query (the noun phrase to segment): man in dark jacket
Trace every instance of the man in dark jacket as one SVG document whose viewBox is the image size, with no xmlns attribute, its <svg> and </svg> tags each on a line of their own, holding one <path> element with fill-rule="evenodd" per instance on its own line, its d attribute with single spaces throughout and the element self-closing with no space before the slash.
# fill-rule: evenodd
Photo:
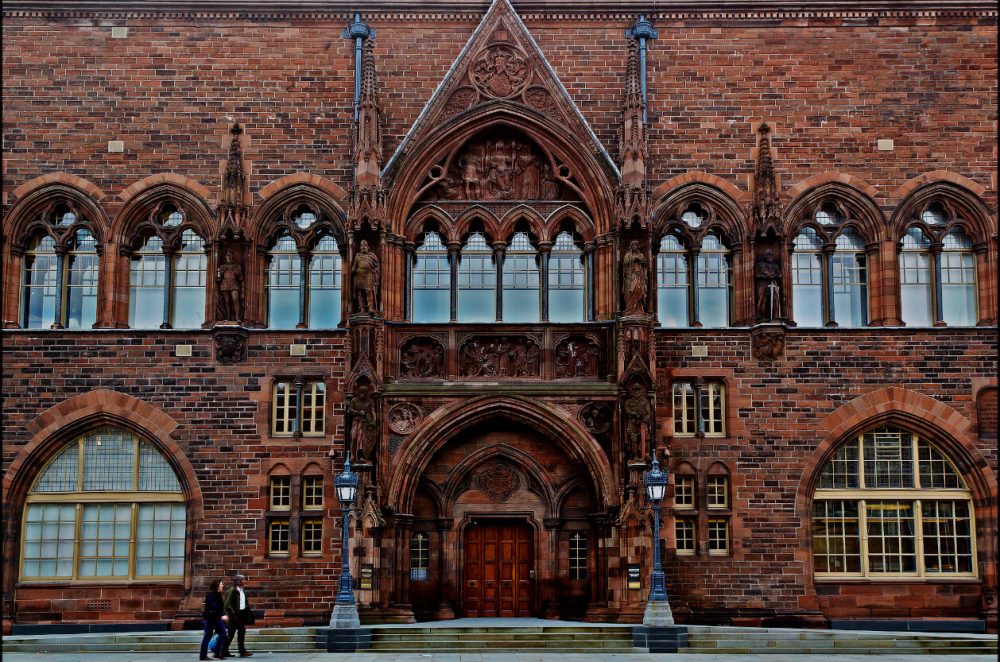
<svg viewBox="0 0 1000 662">
<path fill-rule="evenodd" d="M 224 603 L 226 613 L 229 617 L 229 624 L 228 639 L 224 651 L 229 654 L 229 647 L 238 632 L 238 648 L 240 657 L 249 657 L 253 654 L 246 650 L 245 643 L 246 625 L 252 625 L 255 621 L 245 590 L 245 584 L 248 578 L 240 573 L 233 577 L 233 586 L 226 592 Z"/>
</svg>

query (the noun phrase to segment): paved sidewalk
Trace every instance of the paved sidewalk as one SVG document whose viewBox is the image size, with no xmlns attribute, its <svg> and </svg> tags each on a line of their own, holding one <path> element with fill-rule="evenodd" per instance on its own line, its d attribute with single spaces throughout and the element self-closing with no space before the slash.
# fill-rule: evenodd
<svg viewBox="0 0 1000 662">
<path fill-rule="evenodd" d="M 733 655 L 606 653 L 602 654 L 513 652 L 506 653 L 332 653 L 258 653 L 249 659 L 259 662 L 654 662 L 778 662 L 790 661 L 797 662 L 889 662 L 993 662 L 996 658 L 991 655 L 852 655 L 848 654 L 828 655 Z M 34 653 L 9 653 L 3 655 L 3 662 L 117 662 L 184 662 L 197 659 L 197 649 L 188 653 L 106 653 L 66 654 Z M 242 658 L 233 658 L 234 662 Z"/>
</svg>

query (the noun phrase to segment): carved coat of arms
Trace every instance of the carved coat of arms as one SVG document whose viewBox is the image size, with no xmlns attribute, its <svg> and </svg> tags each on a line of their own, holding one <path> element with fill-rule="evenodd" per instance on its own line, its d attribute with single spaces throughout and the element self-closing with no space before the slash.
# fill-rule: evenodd
<svg viewBox="0 0 1000 662">
<path fill-rule="evenodd" d="M 530 71 L 526 59 L 512 48 L 501 45 L 496 45 L 489 48 L 478 56 L 472 65 L 471 78 L 484 94 L 496 98 L 507 98 L 521 92 L 527 81 Z"/>
</svg>

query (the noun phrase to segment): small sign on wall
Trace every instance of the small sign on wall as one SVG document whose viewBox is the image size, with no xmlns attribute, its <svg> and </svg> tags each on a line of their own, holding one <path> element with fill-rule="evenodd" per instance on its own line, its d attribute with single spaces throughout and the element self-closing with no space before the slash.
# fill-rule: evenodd
<svg viewBox="0 0 1000 662">
<path fill-rule="evenodd" d="M 359 583 L 359 589 L 364 590 L 373 590 L 374 566 L 369 564 L 362 564 Z"/>
<path fill-rule="evenodd" d="M 642 588 L 640 569 L 640 565 L 636 564 L 629 564 L 627 567 L 627 588 L 630 590 L 638 590 Z"/>
</svg>

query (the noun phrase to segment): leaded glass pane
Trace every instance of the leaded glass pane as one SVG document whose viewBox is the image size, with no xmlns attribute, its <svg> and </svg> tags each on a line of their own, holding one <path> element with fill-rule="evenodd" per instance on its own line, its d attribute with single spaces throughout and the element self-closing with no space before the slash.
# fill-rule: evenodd
<svg viewBox="0 0 1000 662">
<path fill-rule="evenodd" d="M 569 575 L 571 580 L 583 580 L 587 579 L 588 573 L 588 542 L 586 537 L 577 531 L 570 537 L 569 554 Z"/>
<path fill-rule="evenodd" d="M 942 285 L 942 311 L 944 320 L 947 324 L 957 326 L 971 326 L 977 323 L 976 281 L 975 270 L 975 258 L 969 238 L 961 229 L 955 228 L 945 236 L 943 243 L 944 249 L 940 257 L 940 277 Z"/>
<path fill-rule="evenodd" d="M 69 252 L 66 297 L 66 327 L 70 329 L 91 328 L 96 320 L 99 259 L 96 250 L 96 240 L 88 230 L 77 230 L 73 249 Z"/>
<path fill-rule="evenodd" d="M 171 322 L 174 328 L 199 328 L 205 321 L 207 261 L 203 239 L 190 229 L 183 232 L 181 249 L 174 258 L 173 289 L 174 287 L 172 317 Z"/>
<path fill-rule="evenodd" d="M 688 309 L 688 266 L 686 254 L 679 240 L 674 235 L 665 235 L 661 240 L 659 253 L 657 255 L 657 274 L 658 320 L 663 327 L 687 327 L 689 322 Z"/>
<path fill-rule="evenodd" d="M 716 236 L 709 234 L 704 239 L 702 249 L 696 258 L 699 305 L 699 321 L 706 327 L 723 327 L 729 325 L 730 269 L 727 251 Z"/>
<path fill-rule="evenodd" d="M 267 275 L 268 327 L 278 329 L 295 328 L 299 321 L 299 296 L 301 261 L 294 239 L 288 235 L 283 235 L 276 243 L 274 247 L 269 253 L 269 260 Z"/>
<path fill-rule="evenodd" d="M 57 294 L 58 258 L 54 250 L 54 242 L 51 237 L 41 236 L 30 251 L 25 254 L 22 287 L 22 323 L 25 329 L 49 328 L 56 320 L 56 302 Z"/>
<path fill-rule="evenodd" d="M 972 538 L 972 522 L 968 501 L 947 501 L 925 500 L 922 504 L 922 519 L 925 569 L 927 573 L 971 573 L 973 569 Z"/>
<path fill-rule="evenodd" d="M 570 233 L 562 232 L 557 237 L 549 257 L 549 320 L 555 322 L 583 322 L 585 313 L 584 290 L 585 275 L 583 261 L 583 252 L 576 246 Z"/>
<path fill-rule="evenodd" d="M 181 492 L 181 486 L 173 470 L 165 458 L 154 448 L 146 442 L 140 441 L 139 446 L 138 491 Z"/>
<path fill-rule="evenodd" d="M 140 504 L 138 508 L 136 530 L 136 559 L 135 576 L 140 577 L 153 576 L 158 577 L 183 575 L 184 547 L 186 528 L 186 514 L 183 504 Z"/>
<path fill-rule="evenodd" d="M 914 488 L 914 472 L 911 434 L 890 428 L 883 429 L 868 432 L 863 435 L 864 457 L 864 479 L 866 488 Z"/>
<path fill-rule="evenodd" d="M 78 482 L 78 469 L 79 447 L 77 442 L 69 445 L 64 449 L 52 460 L 48 464 L 39 476 L 31 492 L 71 492 L 76 491 Z"/>
<path fill-rule="evenodd" d="M 795 322 L 800 326 L 820 327 L 824 325 L 823 304 L 823 283 L 821 253 L 822 243 L 813 228 L 806 228 L 794 239 L 794 250 L 791 257 L 792 296 Z"/>
<path fill-rule="evenodd" d="M 111 428 L 106 428 L 86 436 L 83 441 L 84 451 L 83 491 L 130 491 L 134 490 L 135 456 L 135 439 L 130 435 Z"/>
<path fill-rule="evenodd" d="M 462 322 L 493 322 L 496 318 L 495 293 L 496 275 L 492 250 L 481 233 L 472 232 L 461 252 L 458 273 L 458 319 Z"/>
<path fill-rule="evenodd" d="M 868 305 L 867 300 L 867 258 L 863 251 L 863 243 L 860 237 L 852 228 L 848 228 L 836 239 L 836 249 L 831 258 L 831 272 L 834 307 L 834 319 L 842 327 L 858 327 L 867 324 Z"/>
<path fill-rule="evenodd" d="M 813 531 L 813 548 L 816 573 L 861 573 L 861 553 L 859 529 L 858 503 L 853 501 L 815 501 L 812 529 Z"/>
<path fill-rule="evenodd" d="M 931 266 L 930 243 L 919 228 L 909 228 L 903 240 L 903 249 L 900 254 L 900 294 L 902 309 L 902 319 L 908 326 L 928 326 L 933 323 L 931 290 L 932 286 L 930 266 Z"/>
<path fill-rule="evenodd" d="M 513 237 L 504 259 L 503 278 L 503 319 L 508 322 L 537 322 L 540 318 L 540 291 L 539 287 L 540 273 L 537 253 L 526 233 L 518 232 Z"/>
<path fill-rule="evenodd" d="M 132 506 L 128 504 L 86 504 L 82 507 L 79 572 L 79 577 L 129 577 L 129 568 L 131 519 Z"/>
<path fill-rule="evenodd" d="M 415 251 L 415 257 L 412 273 L 412 289 L 413 297 L 411 318 L 415 322 L 447 322 L 450 318 L 450 265 L 447 252 L 437 232 L 429 231 L 425 233 L 423 242 Z"/>
<path fill-rule="evenodd" d="M 342 268 L 342 260 L 336 240 L 332 236 L 326 235 L 318 242 L 310 259 L 309 276 L 309 328 L 335 328 L 341 320 Z"/>
<path fill-rule="evenodd" d="M 162 251 L 162 240 L 156 236 L 150 236 L 139 251 L 133 255 L 130 268 L 129 327 L 139 329 L 150 329 L 159 328 L 163 321 L 166 274 L 166 259 Z"/>
<path fill-rule="evenodd" d="M 866 510 L 869 571 L 873 573 L 903 573 L 916 571 L 916 537 L 914 521 L 914 503 L 908 502 L 873 501 L 867 503 Z"/>
<path fill-rule="evenodd" d="M 820 477 L 818 487 L 828 489 L 852 489 L 860 487 L 859 470 L 859 450 L 857 440 L 842 445 L 837 450 L 833 458 L 824 465 Z"/>
<path fill-rule="evenodd" d="M 51 578 L 60 577 L 67 578 L 73 576 L 73 566 L 76 508 L 74 504 L 29 504 L 26 509 L 25 526 L 23 537 L 23 578 Z"/>
<path fill-rule="evenodd" d="M 694 384 L 690 382 L 675 382 L 673 386 L 673 409 L 674 433 L 678 435 L 693 435 L 696 431 L 696 402 Z"/>
<path fill-rule="evenodd" d="M 933 446 L 922 439 L 918 444 L 920 486 L 925 489 L 965 489 L 964 483 L 949 461 Z"/>
<path fill-rule="evenodd" d="M 423 533 L 417 533 L 411 538 L 410 553 L 410 565 L 411 581 L 426 581 L 428 578 L 429 560 L 429 543 L 428 536 Z"/>
</svg>

